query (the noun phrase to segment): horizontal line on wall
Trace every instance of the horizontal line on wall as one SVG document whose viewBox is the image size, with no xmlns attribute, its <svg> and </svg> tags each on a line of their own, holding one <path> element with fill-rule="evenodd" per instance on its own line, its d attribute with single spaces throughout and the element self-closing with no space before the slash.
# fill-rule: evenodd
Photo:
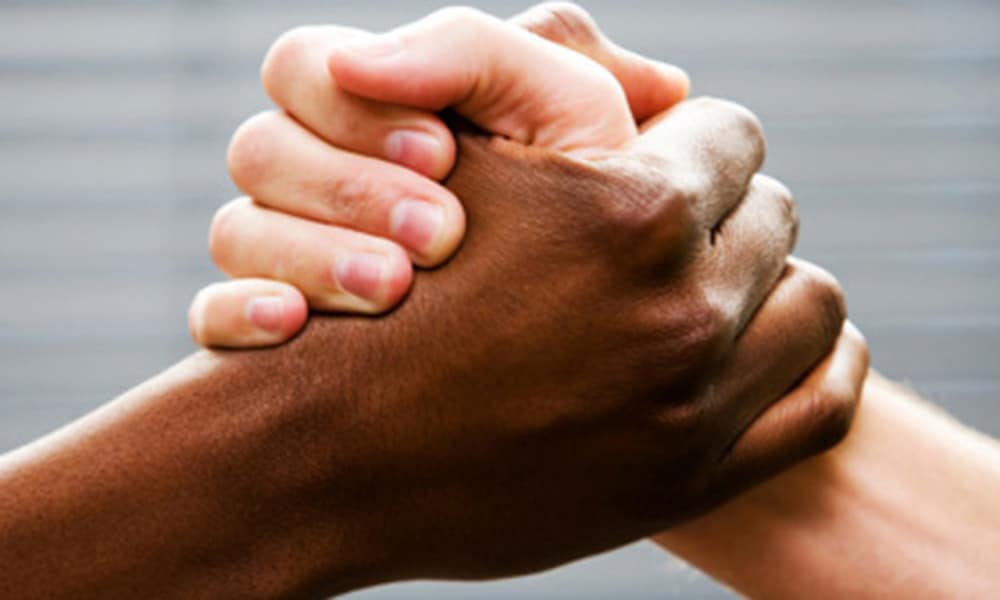
<svg viewBox="0 0 1000 600">
<path fill-rule="evenodd" d="M 790 52 L 785 47 L 765 48 L 753 46 L 734 53 L 731 48 L 717 50 L 701 49 L 689 56 L 685 53 L 670 56 L 672 60 L 683 64 L 688 71 L 706 70 L 716 75 L 756 67 L 802 69 L 813 76 L 832 70 L 844 69 L 853 73 L 892 72 L 918 66 L 927 77 L 943 77 L 957 79 L 1000 71 L 1000 51 L 994 48 L 959 48 L 924 50 L 895 50 L 875 49 L 866 53 L 841 54 L 802 51 Z M 113 56 L 97 58 L 80 58 L 73 48 L 67 48 L 65 57 L 0 56 L 0 81 L 22 77 L 59 77 L 67 80 L 127 77 L 131 80 L 163 82 L 164 77 L 190 80 L 203 78 L 244 80 L 248 77 L 256 77 L 266 47 L 261 47 L 259 54 L 243 57 L 216 57 L 203 53 L 175 54 L 184 50 L 167 46 L 161 56 L 143 57 Z"/>
</svg>

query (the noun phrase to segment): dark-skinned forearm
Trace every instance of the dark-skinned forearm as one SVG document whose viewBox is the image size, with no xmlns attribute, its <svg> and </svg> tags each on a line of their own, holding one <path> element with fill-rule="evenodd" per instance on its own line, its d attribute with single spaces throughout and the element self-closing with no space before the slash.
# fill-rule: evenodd
<svg viewBox="0 0 1000 600">
<path fill-rule="evenodd" d="M 368 552 L 358 542 L 338 553 L 336 527 L 356 531 L 357 522 L 332 523 L 327 513 L 322 524 L 313 523 L 310 505 L 297 496 L 310 469 L 283 462 L 288 450 L 270 456 L 269 442 L 281 428 L 296 427 L 297 386 L 276 376 L 282 354 L 262 353 L 235 355 L 200 354 L 186 360 L 79 421 L 0 460 L 0 596 L 7 598 L 60 597 L 268 597 L 298 595 L 328 585 L 334 574 L 340 591 L 369 582 Z M 322 543 L 323 552 L 309 552 Z"/>
</svg>

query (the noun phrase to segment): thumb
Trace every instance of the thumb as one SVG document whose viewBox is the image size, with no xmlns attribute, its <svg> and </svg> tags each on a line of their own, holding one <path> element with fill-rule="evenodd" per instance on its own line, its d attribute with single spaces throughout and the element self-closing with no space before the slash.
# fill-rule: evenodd
<svg viewBox="0 0 1000 600">
<path fill-rule="evenodd" d="M 339 87 L 360 96 L 378 101 L 436 111 L 449 107 L 485 130 L 527 144 L 532 144 L 563 152 L 577 153 L 621 147 L 638 134 L 623 88 L 608 70 L 581 54 L 533 34 L 521 28 L 470 8 L 449 8 L 387 34 L 369 37 L 334 49 L 327 64 Z"/>
<path fill-rule="evenodd" d="M 682 101 L 687 97 L 690 89 L 690 79 L 683 70 L 675 66 L 647 58 L 616 45 L 604 35 L 592 17 L 580 6 L 567 2 L 548 2 L 536 6 L 512 18 L 511 22 L 539 36 L 584 55 L 606 68 L 618 81 L 626 95 L 635 121 L 641 123 Z"/>
</svg>

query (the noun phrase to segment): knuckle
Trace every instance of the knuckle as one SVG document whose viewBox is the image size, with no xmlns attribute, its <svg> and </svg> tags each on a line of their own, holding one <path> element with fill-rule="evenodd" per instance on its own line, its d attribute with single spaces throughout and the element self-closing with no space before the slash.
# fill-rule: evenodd
<svg viewBox="0 0 1000 600">
<path fill-rule="evenodd" d="M 827 271 L 813 265 L 804 266 L 799 264 L 799 272 L 802 277 L 802 283 L 806 296 L 806 301 L 812 308 L 813 313 L 816 317 L 817 330 L 822 340 L 827 341 L 827 347 L 832 347 L 843 327 L 847 314 L 845 295 L 839 283 L 834 276 Z"/>
<path fill-rule="evenodd" d="M 339 171 L 331 174 L 322 195 L 328 220 L 335 222 L 358 223 L 364 221 L 366 216 L 382 201 L 386 200 L 385 195 L 384 180 L 374 178 L 363 172 L 348 173 Z"/>
<path fill-rule="evenodd" d="M 231 271 L 233 252 L 238 236 L 238 224 L 239 214 L 251 200 L 247 198 L 240 198 L 227 203 L 217 210 L 212 219 L 209 234 L 209 249 L 212 259 L 220 269 L 227 273 Z"/>
<path fill-rule="evenodd" d="M 662 156 L 638 154 L 619 164 L 606 163 L 607 171 L 614 176 L 615 193 L 602 198 L 599 205 L 601 210 L 600 223 L 609 229 L 608 235 L 629 244 L 630 255 L 643 254 L 647 251 L 659 256 L 676 256 L 696 232 L 693 208 L 699 195 L 691 178 L 669 176 L 670 169 Z"/>
<path fill-rule="evenodd" d="M 353 168 L 349 165 L 334 165 L 323 180 L 310 185 L 309 189 L 319 200 L 314 207 L 317 212 L 315 218 L 329 223 L 360 228 L 367 231 L 388 226 L 383 219 L 382 215 L 390 214 L 387 208 L 393 206 L 397 200 L 400 189 L 408 189 L 404 181 L 392 180 L 392 173 L 371 169 L 363 169 Z"/>
<path fill-rule="evenodd" d="M 275 101 L 280 103 L 284 82 L 287 74 L 296 72 L 297 68 L 309 51 L 309 46 L 315 36 L 316 26 L 300 26 L 284 32 L 270 47 L 261 66 L 261 79 L 264 89 Z"/>
<path fill-rule="evenodd" d="M 724 356 L 732 342 L 733 319 L 721 305 L 703 296 L 700 299 L 688 302 L 686 308 L 680 314 L 681 320 L 676 327 L 680 330 L 677 338 L 680 342 L 679 347 L 683 353 L 682 360 L 697 370 L 708 369 Z"/>
<path fill-rule="evenodd" d="M 431 15 L 430 19 L 436 22 L 449 26 L 455 26 L 469 28 L 476 28 L 492 21 L 493 19 L 483 11 L 469 6 L 449 6 L 438 10 Z"/>
<path fill-rule="evenodd" d="M 587 11 L 578 5 L 568 2 L 547 2 L 534 7 L 527 12 L 522 19 L 523 26 L 529 31 L 539 36 L 559 44 L 575 48 L 590 48 L 597 44 L 601 38 L 600 30 L 595 21 Z"/>
<path fill-rule="evenodd" d="M 692 101 L 697 108 L 712 113 L 719 122 L 727 123 L 726 129 L 735 133 L 749 141 L 752 154 L 751 158 L 758 164 L 762 164 L 766 153 L 766 140 L 763 126 L 757 115 L 743 105 L 727 100 L 708 96 L 698 98 Z"/>
<path fill-rule="evenodd" d="M 248 193 L 261 181 L 266 178 L 269 170 L 274 163 L 274 153 L 273 148 L 274 132 L 282 117 L 278 112 L 266 111 L 252 117 L 239 126 L 231 139 L 227 153 L 227 164 L 231 178 L 238 187 Z"/>
<path fill-rule="evenodd" d="M 854 348 L 857 353 L 863 367 L 863 371 L 867 372 L 870 365 L 870 348 L 865 337 L 849 320 L 844 326 L 842 334 L 847 342 Z"/>
<path fill-rule="evenodd" d="M 810 409 L 814 432 L 812 438 L 815 444 L 814 451 L 819 452 L 827 450 L 837 445 L 847 436 L 852 423 L 857 400 L 851 386 L 844 383 L 832 382 L 816 390 L 812 395 Z"/>
<path fill-rule="evenodd" d="M 693 207 L 697 205 L 703 195 L 702 186 L 698 183 L 697 178 L 691 177 L 672 177 L 670 178 L 664 178 L 662 184 L 662 197 L 665 203 L 669 204 L 674 210 L 692 212 Z"/>
<path fill-rule="evenodd" d="M 797 207 L 792 193 L 788 187 L 775 178 L 758 173 L 754 178 L 754 185 L 759 186 L 764 192 L 777 206 L 781 221 L 788 230 L 790 239 L 789 248 L 794 247 L 798 236 L 800 222 Z"/>
</svg>

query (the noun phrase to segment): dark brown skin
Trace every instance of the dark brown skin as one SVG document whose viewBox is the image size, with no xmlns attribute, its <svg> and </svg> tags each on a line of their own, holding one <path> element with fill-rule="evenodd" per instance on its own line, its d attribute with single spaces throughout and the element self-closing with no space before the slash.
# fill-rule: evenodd
<svg viewBox="0 0 1000 600">
<path fill-rule="evenodd" d="M 783 268 L 794 237 L 795 218 L 783 191 L 749 175 L 760 164 L 759 150 L 742 170 L 720 165 L 712 147 L 698 144 L 673 154 L 641 146 L 587 163 L 502 140 L 463 135 L 459 164 L 448 185 L 463 199 L 470 220 L 465 246 L 447 268 L 421 275 L 407 303 L 385 318 L 315 318 L 302 335 L 286 346 L 264 351 L 197 355 L 63 431 L 0 460 L 0 597 L 318 597 L 377 583 L 418 577 L 483 578 L 530 572 L 631 541 L 702 513 L 737 491 L 835 443 L 847 430 L 855 397 L 841 385 L 798 406 L 779 403 L 781 419 L 768 419 L 769 408 L 832 348 L 841 331 L 845 309 L 836 282 L 803 262 Z M 671 117 L 719 119 L 718 128 L 738 131 L 732 144 L 761 145 L 754 121 L 711 100 L 685 103 Z M 678 185 L 698 162 L 716 178 L 708 188 Z"/>
</svg>

